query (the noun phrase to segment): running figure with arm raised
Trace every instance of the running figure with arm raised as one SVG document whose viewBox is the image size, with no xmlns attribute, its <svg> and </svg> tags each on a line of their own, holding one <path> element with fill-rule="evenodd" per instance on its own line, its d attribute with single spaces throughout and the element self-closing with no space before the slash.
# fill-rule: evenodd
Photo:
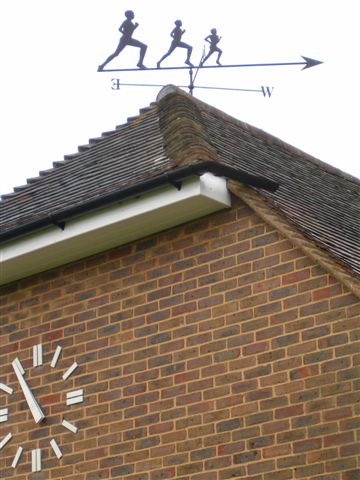
<svg viewBox="0 0 360 480">
<path fill-rule="evenodd" d="M 211 31 L 210 35 L 208 35 L 205 39 L 210 45 L 209 51 L 208 53 L 202 61 L 201 64 L 202 66 L 208 58 L 215 52 L 218 52 L 218 56 L 216 62 L 221 67 L 220 58 L 222 54 L 222 51 L 217 45 L 221 39 L 222 38 L 217 35 L 217 31 L 214 27 Z"/>
</svg>

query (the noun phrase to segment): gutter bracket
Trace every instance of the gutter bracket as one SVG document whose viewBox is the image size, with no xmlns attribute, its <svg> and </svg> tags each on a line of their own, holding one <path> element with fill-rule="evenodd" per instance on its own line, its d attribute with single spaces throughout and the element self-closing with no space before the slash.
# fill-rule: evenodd
<svg viewBox="0 0 360 480">
<path fill-rule="evenodd" d="M 50 213 L 49 217 L 52 224 L 58 227 L 63 231 L 65 230 L 66 222 L 64 221 L 60 221 L 56 220 Z"/>
<path fill-rule="evenodd" d="M 172 177 L 168 177 L 168 179 L 169 183 L 173 186 L 179 191 L 180 191 L 182 187 L 182 183 L 181 181 L 177 181 L 173 179 L 170 178 Z"/>
</svg>

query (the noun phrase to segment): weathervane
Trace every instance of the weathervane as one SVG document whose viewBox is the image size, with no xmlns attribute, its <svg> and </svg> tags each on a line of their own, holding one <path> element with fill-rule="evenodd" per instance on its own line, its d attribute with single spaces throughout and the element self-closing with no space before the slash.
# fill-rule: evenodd
<svg viewBox="0 0 360 480">
<path fill-rule="evenodd" d="M 122 34 L 117 48 L 98 68 L 98 72 L 118 72 L 141 71 L 178 70 L 185 69 L 189 70 L 190 84 L 188 85 L 189 91 L 192 95 L 195 86 L 194 83 L 199 69 L 224 68 L 268 67 L 283 66 L 304 65 L 302 70 L 324 63 L 302 55 L 303 62 L 286 62 L 247 64 L 236 64 L 224 65 L 220 63 L 220 58 L 223 52 L 218 46 L 221 39 L 217 34 L 216 28 L 212 28 L 209 35 L 204 39 L 209 45 L 209 51 L 205 56 L 205 49 L 198 66 L 194 66 L 190 60 L 193 49 L 194 48 L 181 40 L 186 30 L 182 28 L 182 20 L 175 20 L 175 27 L 171 32 L 172 42 L 167 52 L 160 58 L 155 67 L 148 68 L 143 63 L 147 48 L 148 46 L 138 40 L 132 38 L 133 32 L 140 25 L 136 22 L 132 22 L 135 16 L 133 11 L 129 10 L 125 12 L 126 19 L 118 29 Z M 132 46 L 140 49 L 140 54 L 137 68 L 113 69 L 103 69 L 107 64 L 120 54 L 126 46 Z M 187 50 L 187 55 L 185 61 L 186 66 L 165 67 L 161 67 L 161 63 L 175 51 L 174 50 L 179 47 Z M 211 86 L 196 86 L 196 88 L 206 89 L 257 92 L 261 92 L 265 96 L 271 96 L 273 87 L 263 86 L 259 89 L 232 88 Z M 164 85 L 152 84 L 144 84 L 120 83 L 120 79 L 112 79 L 113 84 L 112 89 L 119 90 L 121 86 L 161 87 Z M 214 53 L 217 53 L 216 65 L 203 65 Z M 193 69 L 196 69 L 195 76 Z"/>
</svg>

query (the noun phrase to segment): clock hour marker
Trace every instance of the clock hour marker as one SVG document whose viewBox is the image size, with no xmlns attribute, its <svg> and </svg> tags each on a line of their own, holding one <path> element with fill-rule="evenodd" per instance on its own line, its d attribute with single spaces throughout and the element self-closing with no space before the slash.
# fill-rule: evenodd
<svg viewBox="0 0 360 480">
<path fill-rule="evenodd" d="M 52 439 L 50 442 L 50 444 L 55 454 L 58 459 L 62 458 L 62 453 L 55 439 Z"/>
<path fill-rule="evenodd" d="M 63 375 L 62 378 L 65 380 L 71 375 L 78 366 L 77 362 L 74 362 Z"/>
<path fill-rule="evenodd" d="M 11 394 L 13 393 L 13 389 L 12 388 L 7 386 L 7 385 L 0 383 L 0 390 L 4 391 L 6 393 Z"/>
<path fill-rule="evenodd" d="M 13 467 L 11 468 L 16 468 L 17 465 L 19 461 L 23 451 L 23 447 L 18 447 L 17 451 L 14 458 L 11 466 Z"/>
<path fill-rule="evenodd" d="M 41 451 L 40 449 L 36 449 L 31 451 L 32 457 L 32 472 L 40 472 L 41 470 Z"/>
<path fill-rule="evenodd" d="M 84 399 L 83 393 L 83 389 L 81 389 L 79 390 L 70 392 L 66 394 L 67 399 L 66 401 L 66 405 L 71 405 L 79 403 L 82 403 Z"/>
<path fill-rule="evenodd" d="M 5 409 L 0 409 L 0 423 L 3 422 L 7 421 L 8 419 L 8 410 L 7 408 Z"/>
<path fill-rule="evenodd" d="M 9 433 L 2 439 L 4 440 L 1 440 L 0 445 L 0 450 L 9 442 L 12 437 L 12 435 L 13 434 Z"/>
<path fill-rule="evenodd" d="M 33 345 L 33 366 L 35 367 L 39 366 L 43 364 L 42 345 L 43 344 Z"/>
<path fill-rule="evenodd" d="M 77 433 L 77 427 L 64 419 L 63 418 L 62 425 L 69 430 L 74 433 Z"/>
<path fill-rule="evenodd" d="M 58 361 L 62 348 L 62 347 L 58 345 L 53 356 L 50 366 L 54 369 Z"/>
</svg>

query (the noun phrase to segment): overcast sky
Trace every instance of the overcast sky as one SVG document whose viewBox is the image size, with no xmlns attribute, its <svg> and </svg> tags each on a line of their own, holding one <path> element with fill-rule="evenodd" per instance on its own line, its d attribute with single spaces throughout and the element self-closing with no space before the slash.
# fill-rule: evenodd
<svg viewBox="0 0 360 480">
<path fill-rule="evenodd" d="M 302 55 L 325 63 L 302 71 L 302 65 L 229 69 L 204 69 L 199 71 L 195 86 L 214 86 L 261 90 L 261 86 L 274 87 L 271 98 L 265 98 L 262 93 L 194 89 L 195 96 L 235 117 L 270 133 L 306 152 L 355 176 L 360 177 L 360 68 L 359 0 L 224 0 L 220 1 L 184 0 L 178 1 L 154 0 L 0 0 L 1 81 L 0 98 L 1 166 L 0 193 L 7 193 L 52 166 L 53 161 L 62 160 L 64 155 L 76 152 L 79 146 L 126 121 L 155 100 L 159 87 L 124 87 L 113 91 L 111 78 L 119 78 L 121 83 L 163 84 L 188 85 L 189 77 L 188 70 L 173 70 L 98 73 L 97 68 L 117 47 L 120 36 L 119 27 L 124 20 L 124 10 L 132 9 L 139 25 L 133 36 L 149 46 L 143 63 L 152 68 L 170 46 L 170 34 L 176 19 L 181 19 L 186 30 L 182 40 L 193 46 L 192 62 L 197 64 L 203 52 L 205 38 L 214 27 L 222 38 L 218 46 L 223 50 L 222 64 L 302 62 Z M 127 47 L 107 68 L 134 68 L 138 60 L 138 48 Z M 185 50 L 177 49 L 161 66 L 182 66 L 186 57 Z M 216 60 L 215 54 L 206 64 L 211 65 Z"/>
</svg>

